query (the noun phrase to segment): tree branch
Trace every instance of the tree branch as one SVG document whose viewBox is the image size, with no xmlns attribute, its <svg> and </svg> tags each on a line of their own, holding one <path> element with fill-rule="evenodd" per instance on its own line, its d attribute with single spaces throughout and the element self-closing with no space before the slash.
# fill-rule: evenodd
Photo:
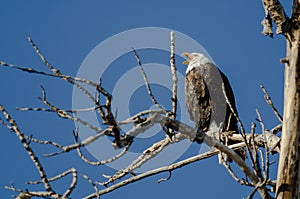
<svg viewBox="0 0 300 199">
<path fill-rule="evenodd" d="M 134 55 L 139 66 L 144 79 L 145 85 L 147 89 L 149 95 L 152 101 L 159 109 L 163 109 L 163 108 L 157 101 L 153 94 L 150 86 L 148 80 L 147 76 L 142 66 L 142 64 L 139 56 L 134 48 L 132 48 Z"/>
<path fill-rule="evenodd" d="M 274 105 L 271 99 L 271 98 L 263 85 L 261 84 L 260 86 L 264 94 L 264 97 L 266 101 L 271 108 L 278 119 L 282 124 L 283 119 L 282 118 L 282 117 Z"/>
<path fill-rule="evenodd" d="M 266 10 L 266 18 L 268 15 L 269 14 L 276 25 L 276 34 L 282 34 L 287 35 L 288 31 L 289 33 L 288 24 L 288 18 L 286 15 L 283 7 L 278 0 L 262 0 L 263 5 L 265 10 Z M 263 25 L 268 25 L 267 23 L 263 23 Z M 263 27 L 266 29 L 268 29 L 268 27 Z"/>
<path fill-rule="evenodd" d="M 17 136 L 23 145 L 24 148 L 35 165 L 38 171 L 43 182 L 45 188 L 48 193 L 52 194 L 56 194 L 53 190 L 50 184 L 45 171 L 42 165 L 37 157 L 34 153 L 32 149 L 27 142 L 24 135 L 23 134 L 19 129 L 18 126 L 15 121 L 10 115 L 4 108 L 1 104 L 0 106 L 0 110 L 6 119 L 9 124 L 11 125 L 11 129 Z"/>
<path fill-rule="evenodd" d="M 122 181 L 111 186 L 98 192 L 99 193 L 93 193 L 85 197 L 84 199 L 89 199 L 94 198 L 98 195 L 96 194 L 103 195 L 124 186 L 140 180 L 145 178 L 151 176 L 164 172 L 167 172 L 172 171 L 190 164 L 191 163 L 206 159 L 218 154 L 220 150 L 214 149 L 211 150 L 211 151 L 188 158 L 182 161 L 173 164 L 168 166 L 162 167 L 143 173 Z M 244 143 L 238 143 L 240 144 L 235 144 L 230 146 L 228 146 L 234 150 L 245 146 Z"/>
<path fill-rule="evenodd" d="M 175 119 L 177 114 L 177 84 L 178 80 L 177 75 L 177 69 L 175 63 L 175 43 L 174 32 L 171 32 L 170 35 L 171 46 L 170 53 L 170 61 L 172 77 L 173 82 L 172 95 L 172 114 L 171 118 Z"/>
</svg>

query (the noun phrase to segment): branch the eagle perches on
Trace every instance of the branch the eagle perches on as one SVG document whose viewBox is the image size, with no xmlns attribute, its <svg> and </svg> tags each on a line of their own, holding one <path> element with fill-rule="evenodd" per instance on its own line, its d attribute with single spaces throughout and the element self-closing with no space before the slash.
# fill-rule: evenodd
<svg viewBox="0 0 300 199">
<path fill-rule="evenodd" d="M 265 88 L 261 86 L 267 102 L 279 119 L 279 124 L 270 130 L 266 130 L 259 111 L 257 110 L 258 119 L 262 130 L 260 134 L 255 132 L 256 126 L 253 122 L 250 134 L 246 132 L 241 121 L 235 113 L 240 129 L 240 134 L 229 134 L 227 139 L 234 140 L 236 144 L 228 146 L 218 141 L 219 128 L 213 129 L 209 132 L 205 134 L 185 124 L 180 121 L 176 120 L 177 110 L 177 69 L 175 63 L 175 44 L 174 33 L 171 31 L 170 38 L 171 43 L 170 54 L 170 65 L 173 82 L 171 104 L 172 102 L 172 110 L 166 110 L 159 104 L 154 95 L 149 84 L 138 53 L 133 48 L 133 52 L 142 73 L 148 93 L 154 105 L 158 107 L 158 110 L 145 110 L 122 121 L 118 121 L 112 111 L 112 96 L 108 91 L 103 88 L 101 80 L 97 83 L 81 78 L 66 75 L 61 72 L 50 64 L 30 37 L 28 37 L 29 42 L 37 54 L 50 71 L 49 73 L 15 65 L 4 62 L 0 62 L 0 66 L 5 67 L 13 68 L 24 72 L 57 78 L 63 80 L 79 89 L 88 98 L 94 103 L 93 107 L 77 110 L 68 110 L 60 108 L 50 102 L 47 98 L 45 89 L 41 87 L 42 93 L 42 97 L 39 98 L 46 108 L 18 108 L 18 110 L 25 111 L 42 111 L 55 113 L 58 117 L 77 122 L 93 130 L 96 134 L 83 140 L 79 140 L 79 133 L 80 129 L 76 128 L 73 132 L 74 139 L 74 143 L 70 145 L 64 146 L 51 140 L 40 140 L 27 135 L 21 130 L 15 121 L 1 104 L 0 107 L 3 117 L 0 121 L 3 126 L 14 132 L 20 140 L 39 173 L 41 179 L 28 184 L 44 184 L 44 190 L 38 191 L 32 191 L 28 189 L 22 189 L 16 188 L 13 184 L 5 188 L 19 193 L 19 198 L 29 198 L 34 196 L 41 197 L 64 198 L 69 198 L 77 185 L 78 177 L 78 173 L 76 168 L 72 168 L 54 177 L 48 177 L 43 165 L 30 145 L 31 142 L 53 146 L 57 151 L 48 154 L 45 156 L 52 156 L 76 150 L 79 157 L 88 164 L 95 166 L 103 165 L 116 160 L 123 156 L 130 148 L 137 135 L 142 133 L 156 124 L 160 124 L 161 128 L 166 134 L 165 138 L 155 143 L 141 153 L 139 157 L 126 167 L 117 171 L 111 176 L 102 174 L 107 180 L 103 182 L 93 181 L 91 176 L 80 174 L 81 177 L 89 182 L 94 189 L 94 193 L 88 193 L 85 198 L 98 198 L 102 195 L 139 180 L 163 172 L 169 172 L 169 177 L 161 179 L 157 182 L 161 182 L 170 179 L 172 171 L 184 166 L 222 153 L 230 157 L 247 177 L 246 179 L 238 177 L 231 168 L 230 164 L 226 161 L 220 161 L 235 180 L 243 185 L 249 186 L 254 188 L 252 193 L 247 198 L 251 198 L 257 190 L 263 198 L 271 198 L 270 193 L 274 190 L 275 182 L 269 178 L 269 154 L 274 153 L 279 153 L 280 139 L 276 134 L 281 130 L 282 124 L 282 118 L 273 104 Z M 158 168 L 139 174 L 134 173 L 137 168 L 139 168 L 149 160 L 155 157 L 170 145 L 186 139 L 193 141 L 195 137 L 210 146 L 211 150 L 172 164 L 168 166 Z M 120 153 L 106 160 L 96 161 L 89 160 L 83 153 L 81 148 L 86 146 L 105 136 L 113 137 L 112 145 L 116 148 L 124 148 Z M 81 118 L 76 117 L 76 113 L 81 111 L 96 111 L 107 128 L 101 129 L 93 125 Z M 72 181 L 68 189 L 63 193 L 57 193 L 52 186 L 50 182 L 63 178 L 68 175 L 72 175 Z M 234 150 L 238 149 L 246 147 L 248 154 L 248 158 L 247 162 L 242 159 L 236 154 Z M 128 124 L 134 124 L 133 128 L 123 133 L 122 126 Z M 96 93 L 96 96 L 86 88 L 88 86 L 93 87 Z M 121 180 L 126 176 L 126 180 Z M 105 101 L 99 100 L 105 98 Z M 229 102 L 225 94 L 228 104 Z"/>
</svg>

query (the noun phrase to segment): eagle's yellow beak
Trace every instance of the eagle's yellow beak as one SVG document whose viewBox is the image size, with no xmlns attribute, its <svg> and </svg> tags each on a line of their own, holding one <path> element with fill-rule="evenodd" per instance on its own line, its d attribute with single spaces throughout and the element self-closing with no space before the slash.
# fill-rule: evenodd
<svg viewBox="0 0 300 199">
<path fill-rule="evenodd" d="M 183 56 L 187 58 L 187 60 L 181 63 L 188 65 L 191 59 L 190 56 L 190 54 L 186 52 L 183 52 L 182 55 Z"/>
</svg>

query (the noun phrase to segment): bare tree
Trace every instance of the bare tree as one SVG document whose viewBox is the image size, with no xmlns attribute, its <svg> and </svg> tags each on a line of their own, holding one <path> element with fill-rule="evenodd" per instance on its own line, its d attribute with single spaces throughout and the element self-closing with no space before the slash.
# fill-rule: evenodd
<svg viewBox="0 0 300 199">
<path fill-rule="evenodd" d="M 176 119 L 177 111 L 177 71 L 175 63 L 175 37 L 172 31 L 170 35 L 170 66 L 173 82 L 171 103 L 173 109 L 167 110 L 160 105 L 152 91 L 148 79 L 137 51 L 133 48 L 133 53 L 141 70 L 148 93 L 154 105 L 158 107 L 158 110 L 145 110 L 122 121 L 118 120 L 112 109 L 112 95 L 102 85 L 101 81 L 95 82 L 82 78 L 65 75 L 48 62 L 32 39 L 28 37 L 29 42 L 50 72 L 45 72 L 0 61 L 0 66 L 12 68 L 29 73 L 58 78 L 72 85 L 85 94 L 87 98 L 93 102 L 94 106 L 89 108 L 77 110 L 66 110 L 48 101 L 45 88 L 41 87 L 42 97 L 39 98 L 46 108 L 36 107 L 18 108 L 22 111 L 44 111 L 51 112 L 62 118 L 73 121 L 93 130 L 96 134 L 83 140 L 79 139 L 80 128 L 73 129 L 74 143 L 66 146 L 50 140 L 40 140 L 27 135 L 20 129 L 17 123 L 1 104 L 0 109 L 3 116 L 0 120 L 1 124 L 16 134 L 35 166 L 41 178 L 28 184 L 43 184 L 44 188 L 39 191 L 16 188 L 13 184 L 5 188 L 19 193 L 18 198 L 44 197 L 57 198 L 69 198 L 76 187 L 79 176 L 88 181 L 95 191 L 91 193 L 86 193 L 85 198 L 100 198 L 100 196 L 147 177 L 164 172 L 169 172 L 169 177 L 158 180 L 161 182 L 170 179 L 172 171 L 184 166 L 216 155 L 220 156 L 220 162 L 234 179 L 242 185 L 253 187 L 253 191 L 249 194 L 248 198 L 252 198 L 257 191 L 262 198 L 273 198 L 274 194 L 278 198 L 297 198 L 299 190 L 299 129 L 300 125 L 299 112 L 300 85 L 299 47 L 300 32 L 299 27 L 299 0 L 294 1 L 292 17 L 288 18 L 279 2 L 263 0 L 266 16 L 262 23 L 264 27 L 263 34 L 273 36 L 272 27 L 273 20 L 277 27 L 276 34 L 284 34 L 287 41 L 287 57 L 281 60 L 286 64 L 285 75 L 285 93 L 284 114 L 283 118 L 274 105 L 265 87 L 261 85 L 266 101 L 278 119 L 278 124 L 269 130 L 266 129 L 260 112 L 256 109 L 261 132 L 257 132 L 256 126 L 253 122 L 250 132 L 246 132 L 242 122 L 236 112 L 234 116 L 238 120 L 240 134 L 226 133 L 225 140 L 237 143 L 229 146 L 224 141 L 220 141 L 219 137 L 221 126 L 211 129 L 208 133 L 204 133 Z M 137 136 L 156 124 L 159 124 L 165 133 L 165 138 L 153 144 L 129 165 L 110 176 L 104 175 L 106 181 L 102 182 L 92 181 L 93 176 L 82 174 L 78 175 L 77 168 L 72 168 L 54 177 L 49 177 L 30 143 L 34 142 L 43 145 L 50 145 L 58 151 L 51 152 L 48 156 L 55 156 L 65 153 L 71 156 L 71 151 L 76 150 L 79 157 L 85 162 L 94 166 L 98 166 L 112 162 L 123 156 L 128 150 Z M 209 151 L 169 165 L 138 174 L 134 172 L 151 159 L 155 157 L 171 145 L 186 139 L 192 141 L 196 138 L 202 142 L 213 148 Z M 123 149 L 120 153 L 106 160 L 96 161 L 89 160 L 80 149 L 106 136 L 113 138 L 112 145 L 116 148 Z M 75 115 L 79 111 L 95 111 L 106 126 L 104 130 Z M 68 175 L 72 175 L 72 182 L 64 193 L 59 193 L 51 186 L 50 182 L 63 178 Z M 277 179 L 271 179 L 269 173 L 269 155 L 280 152 L 280 156 Z M 237 176 L 235 171 L 231 167 L 231 163 L 224 156 L 229 156 L 247 177 L 246 179 Z M 246 147 L 249 163 L 243 160 L 234 150 Z M 125 132 L 121 129 L 128 124 L 132 124 L 132 128 Z M 223 92 L 227 103 L 234 112 L 223 87 Z M 282 142 L 277 133 L 282 131 Z M 96 95 L 87 88 L 92 87 Z"/>
</svg>

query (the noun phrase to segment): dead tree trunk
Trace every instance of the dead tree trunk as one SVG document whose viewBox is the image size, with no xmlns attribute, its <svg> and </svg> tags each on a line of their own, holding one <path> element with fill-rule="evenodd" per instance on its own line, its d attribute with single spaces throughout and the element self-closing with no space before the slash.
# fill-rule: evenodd
<svg viewBox="0 0 300 199">
<path fill-rule="evenodd" d="M 298 198 L 299 186 L 299 179 L 300 181 L 299 172 L 299 158 L 300 120 L 299 114 L 300 110 L 300 53 L 299 49 L 300 45 L 300 32 L 297 26 L 297 29 L 292 28 L 291 33 L 291 41 L 287 40 L 287 49 L 285 69 L 284 97 L 284 114 L 282 135 L 281 148 L 278 170 L 276 194 L 277 198 L 284 199 Z"/>
<path fill-rule="evenodd" d="M 285 63 L 284 86 L 284 112 L 282 134 L 280 157 L 278 167 L 276 191 L 276 198 L 284 199 L 299 198 L 299 187 L 300 175 L 299 168 L 300 160 L 299 156 L 300 148 L 300 115 L 299 117 L 300 109 L 300 16 L 300 0 L 294 0 L 292 16 L 288 18 L 285 13 L 283 8 L 278 0 L 263 0 L 263 4 L 266 12 L 266 17 L 263 22 L 264 28 L 263 34 L 272 35 L 272 20 L 277 27 L 276 32 L 278 34 L 282 34 L 285 36 L 287 45 L 286 54 L 286 58 L 280 60 Z"/>
<path fill-rule="evenodd" d="M 281 199 L 298 199 L 300 175 L 299 168 L 300 160 L 299 156 L 300 148 L 300 115 L 299 117 L 300 111 L 300 0 L 294 0 L 293 5 L 292 16 L 288 18 L 282 6 L 278 0 L 262 0 L 266 13 L 266 17 L 263 22 L 264 28 L 263 34 L 272 35 L 272 20 L 277 27 L 276 32 L 278 34 L 282 34 L 285 36 L 287 45 L 286 52 L 286 58 L 280 60 L 285 63 L 284 86 L 284 113 L 282 134 L 281 147 L 277 178 L 276 194 L 276 198 Z"/>
</svg>

